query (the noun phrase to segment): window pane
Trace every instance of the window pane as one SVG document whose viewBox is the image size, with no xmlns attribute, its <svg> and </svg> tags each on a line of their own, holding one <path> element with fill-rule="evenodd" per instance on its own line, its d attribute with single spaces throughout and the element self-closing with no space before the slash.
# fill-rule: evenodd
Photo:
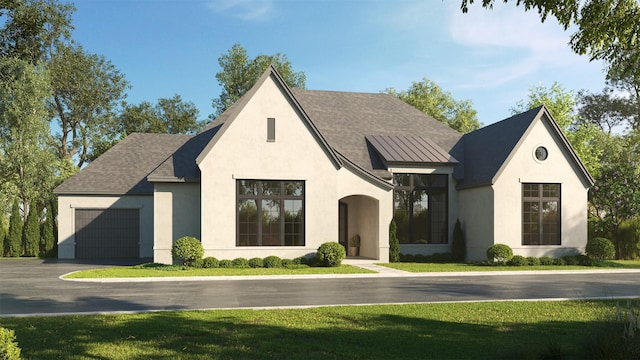
<svg viewBox="0 0 640 360">
<path fill-rule="evenodd" d="M 560 220 L 560 198 L 561 184 L 523 184 L 523 245 L 561 245 Z"/>
<path fill-rule="evenodd" d="M 238 194 L 241 195 L 256 195 L 258 194 L 257 185 L 257 181 L 251 180 L 240 180 L 237 182 L 238 186 Z"/>
<path fill-rule="evenodd" d="M 267 196 L 277 196 L 281 194 L 280 188 L 281 182 L 279 181 L 262 181 L 262 195 Z"/>
<path fill-rule="evenodd" d="M 412 219 L 413 223 L 413 243 L 418 243 L 425 244 L 430 243 L 429 239 L 430 237 L 428 232 L 429 218 L 429 197 L 425 191 L 413 191 L 413 215 Z"/>
<path fill-rule="evenodd" d="M 280 201 L 271 199 L 267 200 L 265 199 L 261 201 L 262 211 L 262 217 L 261 221 L 262 229 L 262 246 L 277 246 L 281 245 L 280 216 Z"/>
<path fill-rule="evenodd" d="M 302 200 L 289 200 L 284 200 L 285 216 L 285 245 L 294 246 L 299 246 L 303 245 L 303 233 L 302 229 L 303 223 L 303 204 Z"/>
<path fill-rule="evenodd" d="M 288 181 L 284 183 L 285 195 L 290 196 L 303 196 L 303 182 L 301 181 Z"/>
<path fill-rule="evenodd" d="M 448 241 L 447 216 L 447 197 L 446 193 L 441 193 L 437 194 L 429 195 L 430 219 L 430 243 L 435 243 L 446 244 Z"/>
<path fill-rule="evenodd" d="M 397 229 L 397 237 L 400 243 L 406 244 L 411 242 L 410 231 L 409 215 L 409 211 L 410 191 L 396 190 L 394 193 L 394 219 L 396 223 Z"/>
<path fill-rule="evenodd" d="M 543 233 L 543 245 L 559 245 L 560 243 L 559 224 L 558 211 L 558 203 L 555 201 L 542 202 L 542 217 L 543 225 L 542 223 Z"/>
<path fill-rule="evenodd" d="M 408 174 L 394 174 L 394 186 L 410 186 L 410 175 Z"/>
<path fill-rule="evenodd" d="M 238 201 L 238 246 L 258 246 L 258 235 L 257 231 L 258 227 L 257 216 L 257 204 L 255 200 L 249 199 L 242 199 Z"/>
<path fill-rule="evenodd" d="M 539 196 L 539 185 L 537 184 L 523 184 L 523 196 L 529 198 L 538 198 Z"/>
<path fill-rule="evenodd" d="M 528 245 L 537 245 L 539 242 L 539 206 L 538 202 L 524 202 L 523 207 L 523 244 Z"/>
<path fill-rule="evenodd" d="M 547 198 L 551 198 L 551 197 L 555 198 L 559 198 L 559 185 L 557 184 L 543 184 L 543 197 Z"/>
</svg>

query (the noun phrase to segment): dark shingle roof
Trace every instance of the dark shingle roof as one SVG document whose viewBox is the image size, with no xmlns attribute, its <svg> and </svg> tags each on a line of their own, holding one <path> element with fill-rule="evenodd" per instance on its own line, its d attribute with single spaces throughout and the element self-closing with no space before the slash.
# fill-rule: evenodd
<svg viewBox="0 0 640 360">
<path fill-rule="evenodd" d="M 413 107 L 390 95 L 379 93 L 357 93 L 292 89 L 292 93 L 332 148 L 362 168 L 380 177 L 391 178 L 375 150 L 367 142 L 364 136 L 371 135 L 391 136 L 395 135 L 406 136 L 416 135 L 430 140 L 445 151 L 449 152 L 459 140 L 462 135 L 444 124 L 426 115 Z"/>
<path fill-rule="evenodd" d="M 94 194 L 117 195 L 132 195 L 153 194 L 153 185 L 146 180 L 147 175 L 191 138 L 187 135 L 165 134 L 149 134 L 133 133 L 128 136 L 55 189 L 54 194 Z"/>
</svg>

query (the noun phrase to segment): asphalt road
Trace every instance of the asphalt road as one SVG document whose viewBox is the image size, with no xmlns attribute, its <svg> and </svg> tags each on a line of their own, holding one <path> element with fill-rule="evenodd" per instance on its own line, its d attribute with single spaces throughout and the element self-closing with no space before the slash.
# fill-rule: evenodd
<svg viewBox="0 0 640 360">
<path fill-rule="evenodd" d="M 613 298 L 640 297 L 640 272 L 606 272 L 574 274 L 542 273 L 520 275 L 430 276 L 381 277 L 266 280 L 236 280 L 102 283 L 62 281 L 58 276 L 72 271 L 93 268 L 102 265 L 52 261 L 28 260 L 0 260 L 0 317 L 81 313 L 134 312 L 195 309 L 296 307 L 331 305 L 344 305 L 510 300 Z"/>
</svg>

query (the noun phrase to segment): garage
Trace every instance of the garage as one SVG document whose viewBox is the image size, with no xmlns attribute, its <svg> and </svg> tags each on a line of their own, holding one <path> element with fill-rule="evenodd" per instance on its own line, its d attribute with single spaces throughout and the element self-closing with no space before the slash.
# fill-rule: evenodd
<svg viewBox="0 0 640 360">
<path fill-rule="evenodd" d="M 80 259 L 130 258 L 140 258 L 140 209 L 75 209 L 75 258 Z"/>
</svg>

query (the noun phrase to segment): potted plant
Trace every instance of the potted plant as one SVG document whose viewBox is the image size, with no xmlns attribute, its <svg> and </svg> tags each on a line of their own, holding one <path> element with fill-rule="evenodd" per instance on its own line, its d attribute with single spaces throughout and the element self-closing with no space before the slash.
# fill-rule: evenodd
<svg viewBox="0 0 640 360">
<path fill-rule="evenodd" d="M 349 239 L 348 246 L 349 247 L 348 251 L 348 255 L 351 256 L 359 256 L 360 239 L 360 235 L 356 234 Z"/>
</svg>

